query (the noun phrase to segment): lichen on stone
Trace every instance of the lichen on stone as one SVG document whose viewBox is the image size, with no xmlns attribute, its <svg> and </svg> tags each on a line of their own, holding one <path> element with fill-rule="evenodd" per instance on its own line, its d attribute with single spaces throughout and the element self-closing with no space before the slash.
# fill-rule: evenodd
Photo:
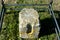
<svg viewBox="0 0 60 40">
<path fill-rule="evenodd" d="M 40 30 L 39 23 L 39 18 L 38 20 L 39 17 L 38 12 L 32 8 L 23 8 L 19 13 L 19 36 L 22 38 L 38 38 L 39 30 Z"/>
</svg>

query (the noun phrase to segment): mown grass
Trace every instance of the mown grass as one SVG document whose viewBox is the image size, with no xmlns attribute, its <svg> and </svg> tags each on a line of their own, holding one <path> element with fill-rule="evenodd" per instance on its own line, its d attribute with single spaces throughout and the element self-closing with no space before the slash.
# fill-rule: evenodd
<svg viewBox="0 0 60 40">
<path fill-rule="evenodd" d="M 11 9 L 12 10 L 7 10 L 5 15 L 4 18 L 4 22 L 0 36 L 0 40 L 20 40 L 19 36 L 19 32 L 18 34 L 19 30 L 18 23 L 19 25 L 18 19 L 19 15 L 18 17 L 19 14 L 17 14 L 21 11 L 15 11 Z M 41 28 L 39 36 L 39 39 L 36 40 L 54 40 L 56 37 L 55 30 L 54 32 L 54 27 L 52 23 L 53 22 L 51 17 L 48 11 L 49 10 L 45 10 L 45 12 L 41 11 L 43 12 L 40 11 L 42 10 L 38 11 L 40 18 Z M 50 3 L 45 1 L 38 1 L 40 0 L 36 1 L 28 0 L 30 1 L 25 0 L 27 1 L 23 0 L 17 0 L 17 4 L 33 4 L 31 3 L 35 4 L 48 3 Z M 26 7 L 27 9 L 27 7 L 30 8 L 35 8 L 33 7 L 39 8 L 43 8 L 41 7 L 46 8 L 48 7 L 46 6 L 42 7 L 44 6 L 30 6 L 32 7 L 26 6 L 24 7 L 23 5 L 23 7 L 21 6 L 18 7 L 12 6 L 6 8 L 25 8 Z M 57 13 L 56 16 L 57 19 L 59 17 Z"/>
</svg>

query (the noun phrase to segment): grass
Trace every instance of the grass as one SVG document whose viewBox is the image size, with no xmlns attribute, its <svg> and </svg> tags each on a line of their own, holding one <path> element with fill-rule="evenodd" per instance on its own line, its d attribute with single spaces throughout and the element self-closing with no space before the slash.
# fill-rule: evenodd
<svg viewBox="0 0 60 40">
<path fill-rule="evenodd" d="M 5 15 L 4 18 L 4 24 L 2 28 L 3 28 L 1 33 L 0 36 L 0 40 L 19 40 L 20 39 L 19 36 L 18 31 L 19 33 L 18 27 L 18 23 L 19 23 L 17 19 L 18 19 L 18 15 L 19 11 L 13 11 L 15 10 L 11 11 L 13 10 L 7 10 Z M 40 35 L 39 40 L 54 40 L 56 37 L 56 35 L 54 31 L 54 27 L 52 23 L 51 17 L 47 9 L 45 12 L 42 12 L 38 11 L 40 17 L 41 29 L 40 33 L 39 37 Z M 41 3 L 39 4 L 44 3 L 49 3 L 44 0 L 44 2 L 42 1 L 36 1 L 32 2 L 32 0 L 26 1 L 28 0 L 24 1 L 26 0 L 17 0 L 17 4 L 20 4 L 18 3 L 23 4 L 21 3 L 25 4 L 29 3 L 27 4 L 33 4 L 31 3 L 36 4 L 38 4 Z M 42 7 L 38 6 L 32 6 L 34 7 L 31 6 L 32 7 L 26 6 L 25 7 L 31 8 L 35 7 L 38 8 L 43 8 L 41 7 L 46 8 L 48 7 L 44 6 L 46 7 L 40 6 Z M 25 8 L 21 6 L 22 7 L 18 6 L 20 7 L 10 6 L 12 7 L 6 7 L 9 8 Z M 56 18 L 60 17 L 57 15 L 59 14 L 54 14 L 56 15 Z"/>
</svg>

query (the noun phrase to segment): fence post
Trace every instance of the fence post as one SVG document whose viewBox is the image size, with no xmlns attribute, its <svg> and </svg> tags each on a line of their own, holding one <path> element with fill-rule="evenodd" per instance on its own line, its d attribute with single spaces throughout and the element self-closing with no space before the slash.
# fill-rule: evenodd
<svg viewBox="0 0 60 40">
<path fill-rule="evenodd" d="M 0 32 L 2 29 L 3 19 L 5 11 L 4 1 L 2 0 L 1 0 L 2 8 L 0 16 Z"/>
</svg>

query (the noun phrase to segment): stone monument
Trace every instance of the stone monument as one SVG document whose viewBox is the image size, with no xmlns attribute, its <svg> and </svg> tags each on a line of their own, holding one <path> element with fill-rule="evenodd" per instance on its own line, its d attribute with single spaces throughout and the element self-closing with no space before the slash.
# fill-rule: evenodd
<svg viewBox="0 0 60 40">
<path fill-rule="evenodd" d="M 39 24 L 40 26 L 39 21 L 39 16 L 37 11 L 32 8 L 23 8 L 19 13 L 19 36 L 22 38 L 38 38 L 39 31 L 40 29 Z"/>
</svg>

